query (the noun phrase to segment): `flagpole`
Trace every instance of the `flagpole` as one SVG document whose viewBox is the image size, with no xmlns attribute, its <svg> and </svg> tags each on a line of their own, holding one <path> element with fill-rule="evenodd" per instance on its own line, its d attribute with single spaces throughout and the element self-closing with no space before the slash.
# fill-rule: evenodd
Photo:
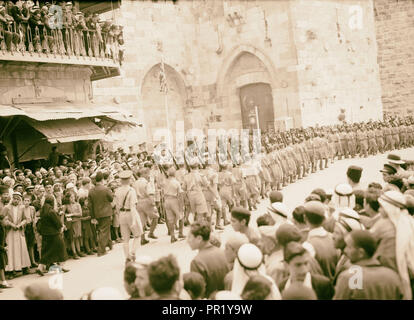
<svg viewBox="0 0 414 320">
<path fill-rule="evenodd" d="M 166 117 L 167 132 L 168 130 L 167 137 L 167 146 L 170 150 L 171 148 L 170 130 L 169 117 L 168 96 L 168 92 L 166 75 L 165 71 L 164 58 L 163 51 L 161 48 L 161 67 L 162 71 L 165 81 L 164 93 L 164 101 Z"/>
</svg>

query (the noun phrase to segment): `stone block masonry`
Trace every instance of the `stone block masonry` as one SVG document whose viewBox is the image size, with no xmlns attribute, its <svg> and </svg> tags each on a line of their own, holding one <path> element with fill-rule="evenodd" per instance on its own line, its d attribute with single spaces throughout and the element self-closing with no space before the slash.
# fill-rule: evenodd
<svg viewBox="0 0 414 320">
<path fill-rule="evenodd" d="M 375 23 L 378 46 L 378 62 L 380 70 L 381 83 L 382 87 L 382 100 L 384 111 L 403 114 L 414 113 L 414 10 L 414 0 L 374 0 Z"/>
<path fill-rule="evenodd" d="M 360 1 L 352 0 L 260 0 L 256 1 L 226 0 L 184 0 L 176 2 L 123 1 L 121 7 L 114 12 L 116 19 L 125 26 L 124 33 L 126 44 L 125 58 L 120 77 L 101 80 L 93 83 L 94 99 L 108 102 L 118 95 L 125 108 L 144 118 L 148 141 L 153 140 L 153 135 L 158 126 L 165 126 L 166 118 L 163 95 L 159 89 L 159 65 L 162 55 L 157 49 L 158 43 L 162 45 L 168 85 L 170 89 L 167 98 L 170 109 L 170 123 L 176 120 L 184 121 L 186 129 L 197 128 L 205 131 L 209 128 L 241 128 L 246 125 L 246 114 L 251 105 L 260 101 L 260 108 L 273 108 L 273 118 L 265 119 L 269 125 L 278 119 L 290 118 L 295 127 L 338 123 L 339 110 L 345 107 L 348 121 L 357 121 L 382 118 L 381 84 L 378 64 L 373 0 Z M 361 30 L 351 30 L 349 22 L 352 17 L 351 8 L 360 6 L 364 25 Z M 258 84 L 268 85 L 266 97 L 246 93 L 246 86 Z"/>
</svg>

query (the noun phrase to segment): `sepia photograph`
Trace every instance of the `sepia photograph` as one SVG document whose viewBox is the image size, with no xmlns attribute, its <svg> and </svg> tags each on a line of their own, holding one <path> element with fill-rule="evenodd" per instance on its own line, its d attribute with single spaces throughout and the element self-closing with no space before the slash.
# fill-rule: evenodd
<svg viewBox="0 0 414 320">
<path fill-rule="evenodd" d="M 259 300 L 308 300 L 414 300 L 414 0 L 116 0 L 98 1 L 0 0 L 0 301 L 69 300 L 88 305 L 84 300 L 122 300 L 159 301 L 140 310 L 153 312 L 154 319 L 201 319 L 225 317 L 263 318 L 272 314 L 275 302 L 259 307 Z"/>
</svg>

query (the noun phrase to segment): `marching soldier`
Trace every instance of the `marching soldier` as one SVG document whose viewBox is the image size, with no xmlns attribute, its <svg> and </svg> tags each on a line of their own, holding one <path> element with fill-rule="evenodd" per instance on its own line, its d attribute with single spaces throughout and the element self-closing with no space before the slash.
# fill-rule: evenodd
<svg viewBox="0 0 414 320">
<path fill-rule="evenodd" d="M 241 168 L 241 165 L 238 163 L 236 163 L 232 170 L 232 174 L 235 180 L 234 185 L 234 189 L 236 205 L 238 207 L 243 207 L 246 209 L 248 208 L 247 195 L 247 190 L 245 182 L 245 177 Z"/>
<path fill-rule="evenodd" d="M 199 163 L 193 158 L 190 163 L 191 170 L 188 174 L 184 176 L 183 187 L 183 191 L 187 193 L 191 209 L 191 211 L 194 215 L 194 221 L 201 221 L 206 220 L 211 222 L 211 218 L 209 215 L 207 204 L 202 190 L 203 186 L 208 185 L 207 179 L 200 174 L 199 169 Z"/>
<path fill-rule="evenodd" d="M 392 131 L 390 123 L 387 123 L 383 126 L 385 126 L 384 132 L 385 138 L 385 145 L 386 143 L 385 149 L 386 151 L 390 151 L 395 149 L 395 145 L 392 133 Z"/>
<path fill-rule="evenodd" d="M 166 217 L 167 227 L 169 231 L 171 238 L 171 244 L 177 241 L 175 234 L 175 228 L 178 221 L 179 224 L 179 234 L 178 238 L 182 239 L 186 237 L 183 235 L 184 221 L 184 210 L 183 193 L 180 182 L 176 179 L 175 175 L 176 171 L 172 166 L 167 172 L 168 176 L 163 187 L 165 202 Z"/>
<path fill-rule="evenodd" d="M 360 126 L 358 131 L 357 129 L 357 139 L 359 147 L 359 156 L 361 157 L 365 157 L 365 159 L 368 155 L 368 138 L 367 131 L 361 126 Z"/>
<path fill-rule="evenodd" d="M 385 142 L 384 140 L 383 131 L 380 123 L 378 123 L 376 128 L 375 133 L 378 149 L 380 153 L 384 153 Z"/>
<path fill-rule="evenodd" d="M 348 137 L 347 139 L 346 127 L 344 125 L 341 129 L 340 134 L 340 138 L 343 155 L 345 158 L 349 158 Z"/>
<path fill-rule="evenodd" d="M 235 190 L 236 179 L 233 175 L 232 170 L 232 165 L 229 163 L 223 165 L 222 170 L 218 175 L 219 187 L 219 192 L 221 203 L 221 215 L 218 214 L 217 217 L 216 229 L 222 229 L 221 225 L 221 218 L 223 218 L 224 225 L 230 224 L 227 213 L 228 210 L 229 214 L 234 206 Z"/>
<path fill-rule="evenodd" d="M 368 144 L 369 148 L 368 151 L 370 155 L 376 155 L 378 152 L 378 148 L 377 146 L 375 133 L 374 128 L 370 125 L 367 126 Z"/>
<path fill-rule="evenodd" d="M 394 149 L 400 149 L 400 145 L 399 132 L 396 124 L 395 121 L 392 125 L 391 129 L 393 141 L 394 141 Z"/>
<path fill-rule="evenodd" d="M 148 220 L 150 223 L 150 228 L 149 232 L 148 237 L 154 239 L 158 238 L 153 234 L 157 226 L 158 222 L 159 215 L 155 203 L 155 191 L 151 185 L 150 180 L 150 173 L 149 169 L 144 167 L 145 168 L 140 169 L 138 173 L 139 179 L 133 183 L 133 187 L 135 190 L 138 198 L 137 209 L 140 215 L 143 226 L 147 224 Z M 144 235 L 141 240 L 142 245 L 148 243 Z"/>
</svg>

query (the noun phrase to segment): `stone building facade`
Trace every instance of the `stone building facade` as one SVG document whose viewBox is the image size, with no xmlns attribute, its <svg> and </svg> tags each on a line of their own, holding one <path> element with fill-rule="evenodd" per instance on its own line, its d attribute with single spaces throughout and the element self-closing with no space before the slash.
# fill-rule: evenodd
<svg viewBox="0 0 414 320">
<path fill-rule="evenodd" d="M 375 0 L 375 17 L 378 47 L 378 63 L 380 67 L 380 73 L 382 89 L 382 99 L 384 111 L 403 114 L 414 113 L 414 0 Z"/>
<path fill-rule="evenodd" d="M 381 87 L 378 63 L 373 1 L 335 0 L 314 1 L 296 0 L 266 1 L 224 0 L 181 0 L 176 2 L 130 1 L 123 0 L 121 9 L 115 11 L 116 20 L 124 26 L 125 48 L 125 60 L 121 69 L 121 76 L 96 82 L 92 85 L 95 102 L 106 102 L 115 99 L 129 112 L 133 112 L 146 126 L 147 140 L 152 141 L 157 128 L 166 127 L 166 101 L 168 105 L 170 129 L 175 130 L 176 121 L 182 121 L 186 130 L 193 128 L 205 130 L 211 128 L 239 129 L 250 126 L 257 105 L 260 129 L 307 126 L 337 123 L 341 108 L 345 110 L 347 122 L 382 119 Z M 169 91 L 166 98 L 160 90 L 159 77 L 161 59 L 163 59 Z"/>
</svg>

